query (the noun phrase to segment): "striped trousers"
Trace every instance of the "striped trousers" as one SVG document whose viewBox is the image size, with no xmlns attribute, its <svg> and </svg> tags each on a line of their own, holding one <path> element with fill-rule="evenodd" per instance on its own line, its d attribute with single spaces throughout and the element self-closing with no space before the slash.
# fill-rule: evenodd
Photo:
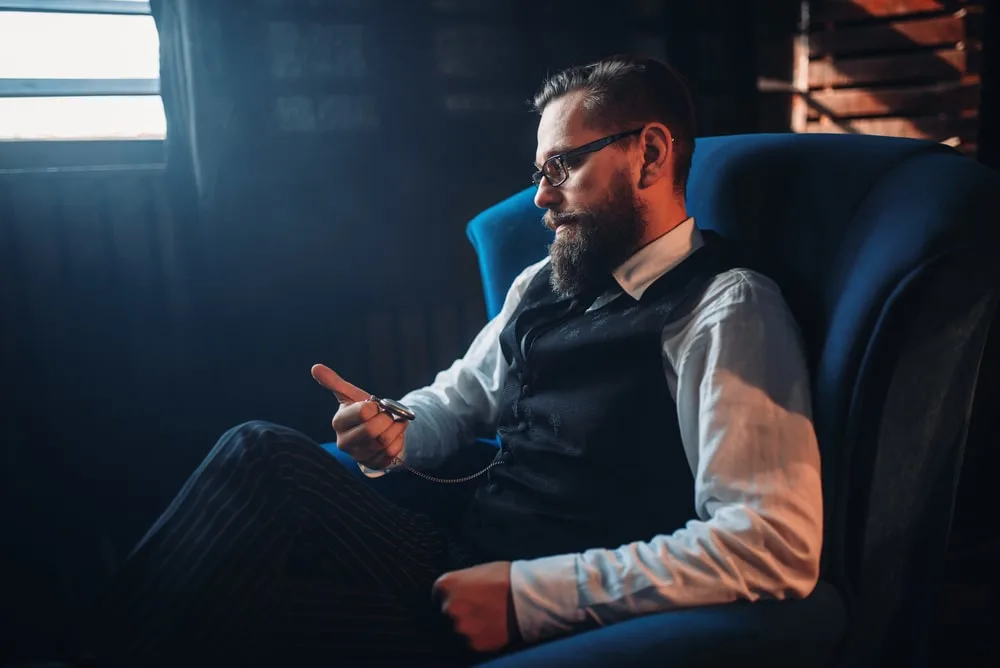
<svg viewBox="0 0 1000 668">
<path fill-rule="evenodd" d="M 366 485 L 312 440 L 284 426 L 252 421 L 225 433 L 126 561 L 101 602 L 97 648 L 100 665 L 135 668 L 161 666 L 423 666 L 468 665 L 488 658 L 469 651 L 431 600 L 432 583 L 440 574 L 484 560 L 471 557 L 459 542 L 426 516 L 397 507 Z"/>
</svg>

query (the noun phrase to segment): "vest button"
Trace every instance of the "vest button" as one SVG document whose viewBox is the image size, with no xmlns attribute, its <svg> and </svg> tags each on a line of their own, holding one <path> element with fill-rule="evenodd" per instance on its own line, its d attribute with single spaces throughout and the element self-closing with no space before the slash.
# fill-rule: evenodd
<svg viewBox="0 0 1000 668">
<path fill-rule="evenodd" d="M 490 494 L 496 494 L 500 492 L 500 486 L 496 483 L 492 483 L 487 486 L 487 492 Z"/>
<path fill-rule="evenodd" d="M 525 432 L 528 431 L 529 427 L 527 421 L 522 421 L 518 423 L 517 427 L 517 431 L 521 432 Z"/>
<path fill-rule="evenodd" d="M 522 397 L 528 397 L 532 395 L 533 389 L 530 384 L 526 384 L 522 387 L 521 394 Z"/>
<path fill-rule="evenodd" d="M 512 453 L 508 451 L 502 453 L 502 455 L 500 461 L 505 464 L 509 463 L 512 459 Z"/>
</svg>

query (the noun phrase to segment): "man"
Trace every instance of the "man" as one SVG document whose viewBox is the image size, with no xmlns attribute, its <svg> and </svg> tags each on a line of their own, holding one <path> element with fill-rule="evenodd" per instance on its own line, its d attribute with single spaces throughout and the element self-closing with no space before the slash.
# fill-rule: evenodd
<svg viewBox="0 0 1000 668">
<path fill-rule="evenodd" d="M 436 526 L 430 518 L 394 507 L 305 436 L 266 422 L 242 425 L 225 434 L 131 556 L 107 599 L 110 657 L 131 665 L 270 662 L 286 666 L 309 657 L 355 665 L 472 663 L 494 653 L 656 611 L 733 601 L 806 596 L 817 582 L 822 535 L 819 453 L 811 420 L 808 376 L 796 325 L 774 282 L 740 265 L 718 237 L 700 231 L 685 209 L 684 192 L 693 149 L 693 115 L 684 85 L 669 68 L 650 59 L 618 57 L 555 74 L 538 92 L 537 203 L 555 236 L 548 258 L 526 269 L 513 283 L 501 313 L 482 330 L 465 355 L 428 385 L 401 398 L 418 416 L 414 422 L 394 418 L 361 390 L 320 364 L 313 368 L 313 378 L 336 395 L 341 405 L 333 419 L 338 445 L 371 475 L 412 475 L 406 468 L 427 471 L 488 427 L 496 428 L 502 448 L 457 527 Z"/>
</svg>

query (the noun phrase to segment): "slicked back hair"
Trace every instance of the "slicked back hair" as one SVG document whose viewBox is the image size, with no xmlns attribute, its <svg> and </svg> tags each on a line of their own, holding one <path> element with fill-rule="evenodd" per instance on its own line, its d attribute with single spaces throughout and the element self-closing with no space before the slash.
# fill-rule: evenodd
<svg viewBox="0 0 1000 668">
<path fill-rule="evenodd" d="M 695 126 L 693 106 L 687 86 L 681 76 L 669 66 L 655 59 L 625 55 L 617 55 L 590 64 L 568 68 L 549 77 L 534 96 L 532 105 L 539 114 L 554 100 L 575 91 L 584 91 L 584 105 L 590 126 L 610 134 L 639 127 L 642 123 L 659 122 L 668 128 L 673 139 L 674 191 L 679 195 L 684 196 L 693 153 Z M 624 148 L 627 144 L 615 144 Z"/>
</svg>

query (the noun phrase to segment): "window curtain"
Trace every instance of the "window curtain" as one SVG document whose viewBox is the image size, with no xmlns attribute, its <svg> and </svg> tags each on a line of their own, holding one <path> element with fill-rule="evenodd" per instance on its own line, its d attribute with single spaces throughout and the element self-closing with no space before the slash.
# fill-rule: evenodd
<svg viewBox="0 0 1000 668">
<path fill-rule="evenodd" d="M 184 351 L 189 363 L 184 370 L 194 375 L 226 347 L 218 326 L 220 305 L 225 304 L 234 283 L 232 241 L 232 221 L 241 221 L 240 195 L 257 164 L 237 153 L 245 149 L 246 137 L 236 131 L 247 126 L 246 119 L 237 119 L 234 110 L 252 108 L 252 103 L 245 98 L 238 101 L 234 81 L 246 67 L 234 37 L 245 28 L 237 19 L 248 14 L 251 3 L 210 0 L 149 0 L 160 41 L 160 91 L 166 119 L 167 134 L 165 142 L 166 164 L 162 177 L 172 219 L 176 221 L 173 230 L 185 284 Z"/>
<path fill-rule="evenodd" d="M 210 207 L 215 201 L 227 134 L 228 109 L 226 83 L 222 75 L 222 5 L 227 4 L 211 0 L 151 0 L 150 5 L 159 35 L 161 94 L 167 122 L 167 176 L 178 202 L 195 204 L 187 213 L 193 214 Z"/>
</svg>

